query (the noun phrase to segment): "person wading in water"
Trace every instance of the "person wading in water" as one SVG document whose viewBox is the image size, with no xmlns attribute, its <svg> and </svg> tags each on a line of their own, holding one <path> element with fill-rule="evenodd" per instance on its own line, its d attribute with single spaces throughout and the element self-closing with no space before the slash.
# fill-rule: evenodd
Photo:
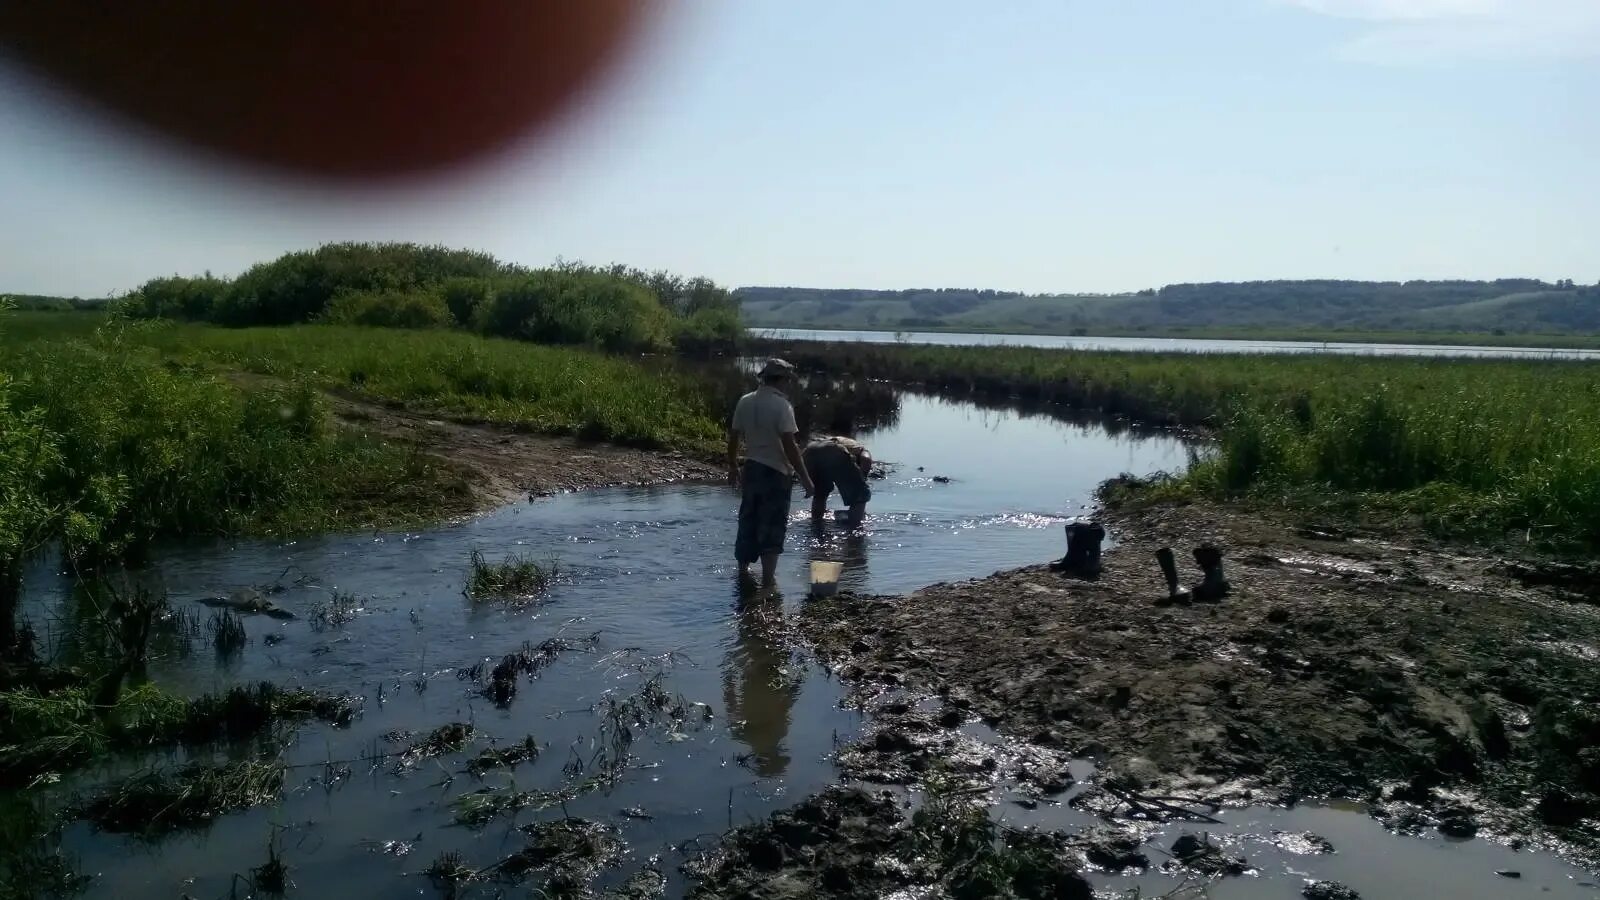
<svg viewBox="0 0 1600 900">
<path fill-rule="evenodd" d="M 798 479 L 807 498 L 813 494 L 813 486 L 796 440 L 798 429 L 793 408 L 783 390 L 793 379 L 794 367 L 782 359 L 769 359 L 759 374 L 761 386 L 737 401 L 728 436 L 729 482 L 742 490 L 735 550 L 741 578 L 748 577 L 750 564 L 760 559 L 763 586 L 773 586 L 778 558 L 783 551 L 794 477 Z M 742 465 L 739 456 L 741 441 L 746 451 Z"/>
<path fill-rule="evenodd" d="M 812 499 L 812 515 L 814 522 L 820 522 L 826 514 L 827 499 L 836 486 L 842 501 L 849 508 L 848 527 L 852 529 L 859 527 L 864 519 L 866 505 L 871 499 L 872 493 L 867 482 L 872 466 L 872 456 L 864 445 L 847 437 L 823 437 L 812 441 L 804 451 L 803 462 L 814 483 Z"/>
</svg>

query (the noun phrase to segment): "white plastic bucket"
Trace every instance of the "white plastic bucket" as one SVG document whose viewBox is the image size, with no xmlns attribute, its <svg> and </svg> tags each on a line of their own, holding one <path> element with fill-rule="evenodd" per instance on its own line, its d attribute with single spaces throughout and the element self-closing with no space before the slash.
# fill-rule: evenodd
<svg viewBox="0 0 1600 900">
<path fill-rule="evenodd" d="M 843 563 L 830 561 L 812 561 L 810 565 L 811 571 L 811 595 L 817 597 L 833 596 L 837 591 L 839 577 L 843 567 Z"/>
</svg>

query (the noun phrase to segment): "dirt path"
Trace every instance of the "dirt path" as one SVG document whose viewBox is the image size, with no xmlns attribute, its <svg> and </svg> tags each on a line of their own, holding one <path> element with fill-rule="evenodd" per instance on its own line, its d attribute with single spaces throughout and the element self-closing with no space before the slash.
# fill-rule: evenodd
<svg viewBox="0 0 1600 900">
<path fill-rule="evenodd" d="M 472 481 L 480 508 L 488 508 L 512 500 L 596 487 L 720 481 L 724 470 L 710 462 L 675 452 L 655 451 L 528 433 L 493 424 L 471 424 L 394 408 L 348 396 L 329 396 L 336 419 L 345 426 L 371 430 L 387 437 L 411 443 L 462 468 Z"/>
<path fill-rule="evenodd" d="M 1434 828 L 1462 836 L 1480 829 L 1560 845 L 1592 866 L 1600 859 L 1600 692 L 1600 582 L 1593 572 L 1525 569 L 1425 540 L 1299 530 L 1258 511 L 1167 505 L 1110 512 L 1103 519 L 1119 542 L 1097 583 L 1071 579 L 1039 566 L 966 583 L 935 585 L 903 598 L 843 597 L 807 606 L 800 625 L 826 658 L 857 684 L 899 684 L 944 695 L 1011 736 L 1099 762 L 1102 780 L 1124 792 L 1198 795 L 1234 803 L 1291 801 L 1318 794 L 1367 799 L 1397 828 Z M 1199 578 L 1189 550 L 1207 540 L 1224 546 L 1233 593 L 1219 604 L 1157 605 L 1167 592 L 1154 559 L 1156 548 L 1174 547 L 1186 582 Z"/>
</svg>

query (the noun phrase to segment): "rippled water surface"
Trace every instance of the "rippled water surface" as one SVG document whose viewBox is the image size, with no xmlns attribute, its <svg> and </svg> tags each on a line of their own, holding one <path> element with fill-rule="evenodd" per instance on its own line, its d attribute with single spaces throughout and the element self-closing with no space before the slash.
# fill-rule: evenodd
<svg viewBox="0 0 1600 900">
<path fill-rule="evenodd" d="M 451 801 L 487 786 L 549 791 L 590 774 L 612 736 L 599 709 L 635 695 L 657 675 L 664 692 L 710 707 L 712 716 L 633 727 L 632 765 L 618 785 L 570 799 L 563 812 L 615 825 L 629 847 L 624 861 L 597 882 L 602 888 L 654 860 L 682 891 L 677 865 L 730 826 L 755 820 L 837 780 L 830 755 L 859 730 L 859 714 L 841 708 L 842 690 L 783 639 L 784 621 L 803 600 L 808 559 L 842 560 L 844 587 L 875 592 L 905 592 L 933 582 L 973 577 L 1061 555 L 1063 521 L 1084 509 L 1096 484 L 1116 473 L 1182 469 L 1188 450 L 1175 435 L 1108 429 L 906 395 L 896 425 L 862 436 L 893 474 L 877 483 L 866 528 L 848 535 L 831 523 L 813 532 L 797 492 L 779 599 L 739 605 L 731 560 L 736 495 L 721 485 L 602 490 L 517 504 L 460 524 L 418 532 L 327 536 L 293 542 L 244 542 L 167 548 L 150 568 L 176 604 L 200 610 L 192 601 L 251 585 L 285 584 L 276 601 L 299 615 L 293 622 L 246 617 L 250 642 L 236 658 L 220 663 L 203 640 L 187 654 L 171 650 L 151 667 L 155 680 L 188 694 L 259 680 L 362 694 L 365 713 L 348 729 L 309 724 L 276 750 L 292 768 L 281 803 L 219 818 L 209 829 L 152 844 L 72 825 L 66 837 L 82 871 L 96 875 L 89 897 L 228 897 L 234 878 L 267 860 L 269 841 L 281 847 L 297 897 L 412 897 L 433 892 L 420 870 L 444 851 L 459 851 L 468 866 L 486 866 L 523 845 L 511 824 L 561 817 L 561 807 L 526 813 L 475 830 L 453 823 Z M 1383 856 L 1346 855 L 1365 896 L 1417 896 L 1380 887 L 1433 858 L 1440 879 L 1469 864 L 1475 873 L 1439 896 L 1513 897 L 1476 874 L 1511 852 L 1479 841 L 1467 847 L 1392 838 L 1358 812 L 1239 812 L 1241 825 L 1310 827 Z M 558 561 L 562 578 L 544 602 L 525 611 L 475 606 L 463 597 L 469 554 L 476 549 L 493 559 L 514 552 Z M 533 736 L 543 752 L 535 763 L 475 779 L 456 754 L 396 772 L 396 753 L 428 731 L 451 721 L 476 729 L 470 753 Z M 567 651 L 500 709 L 459 675 L 472 665 L 559 635 L 578 644 L 594 635 L 594 649 Z M 1293 859 L 1216 889 L 1216 897 L 1291 897 L 1298 891 Z M 1515 890 L 1556 889 L 1572 897 L 1581 874 L 1542 857 Z M 63 616 L 68 582 L 49 571 L 34 574 L 29 593 Z M 336 591 L 358 597 L 353 618 L 320 628 L 313 615 Z M 174 757 L 125 762 L 62 787 L 79 791 L 136 768 L 181 761 Z M 1063 811 L 1018 809 L 1001 803 L 1008 820 L 1078 824 Z M 1169 878 L 1150 876 L 1146 897 L 1175 887 Z"/>
<path fill-rule="evenodd" d="M 1115 337 L 937 332 L 913 332 L 752 328 L 751 334 L 783 340 L 807 340 L 876 343 L 905 343 L 962 346 L 1000 346 L 1143 352 L 1241 353 L 1260 354 L 1322 354 L 1382 356 L 1432 356 L 1531 359 L 1600 359 L 1600 350 L 1586 349 L 1497 346 L 1224 339 Z"/>
<path fill-rule="evenodd" d="M 544 750 L 536 764 L 484 777 L 482 785 L 548 789 L 574 781 L 573 760 L 590 761 L 605 736 L 595 704 L 628 697 L 659 672 L 666 690 L 713 709 L 710 723 L 642 729 L 632 748 L 635 766 L 617 787 L 569 801 L 566 812 L 616 824 L 631 848 L 630 870 L 658 853 L 670 871 L 686 849 L 833 781 L 830 753 L 858 727 L 858 714 L 840 709 L 841 691 L 782 640 L 782 617 L 802 600 L 810 558 L 840 559 L 846 587 L 890 593 L 1048 559 L 1061 553 L 1063 517 L 1083 509 L 1097 483 L 1110 474 L 1182 468 L 1185 447 L 1172 435 L 1142 436 L 906 396 L 896 426 L 864 436 L 880 460 L 895 464 L 894 475 L 877 483 L 866 528 L 850 536 L 831 523 L 814 533 L 798 494 L 778 600 L 738 607 L 731 555 L 736 494 L 721 485 L 602 490 L 518 504 L 458 525 L 419 532 L 326 536 L 286 543 L 248 542 L 168 548 L 151 569 L 179 607 L 204 597 L 271 582 L 290 586 L 274 600 L 300 616 L 292 622 L 246 617 L 251 642 L 234 660 L 219 664 L 203 640 L 189 655 L 171 654 L 152 665 L 153 678 L 188 694 L 260 679 L 364 694 L 365 712 L 350 729 L 307 725 L 281 753 L 293 767 L 283 803 L 225 817 L 203 832 L 150 845 L 73 826 L 67 838 L 84 871 L 98 874 L 91 897 L 223 896 L 232 876 L 264 862 L 274 833 L 302 894 L 411 897 L 428 885 L 417 873 L 444 850 L 460 850 L 469 865 L 485 865 L 521 845 L 503 822 L 478 831 L 453 825 L 448 801 L 482 786 L 452 756 L 394 775 L 392 754 L 442 723 L 472 723 L 478 749 L 533 735 Z M 558 561 L 562 578 L 544 603 L 524 612 L 472 606 L 461 594 L 473 549 L 493 558 L 515 552 Z M 457 675 L 460 670 L 554 636 L 579 639 L 598 635 L 594 652 L 567 652 L 500 710 Z M 356 595 L 359 611 L 344 624 L 318 630 L 312 617 L 335 591 Z M 31 597 L 69 589 L 66 581 L 41 571 L 29 586 Z"/>
</svg>

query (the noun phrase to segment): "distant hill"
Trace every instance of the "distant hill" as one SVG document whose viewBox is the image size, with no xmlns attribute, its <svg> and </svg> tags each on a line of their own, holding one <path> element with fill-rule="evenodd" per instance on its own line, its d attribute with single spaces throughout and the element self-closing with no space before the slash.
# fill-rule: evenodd
<svg viewBox="0 0 1600 900">
<path fill-rule="evenodd" d="M 1026 294 L 988 290 L 922 289 L 895 291 L 845 290 L 750 286 L 736 291 L 746 323 L 754 327 L 902 330 L 961 330 L 1022 333 L 1099 334 L 1184 331 L 1269 330 L 1574 334 L 1600 332 L 1600 287 L 1520 278 L 1491 281 L 1434 281 L 1378 282 L 1323 280 L 1182 284 L 1122 295 Z"/>
</svg>

